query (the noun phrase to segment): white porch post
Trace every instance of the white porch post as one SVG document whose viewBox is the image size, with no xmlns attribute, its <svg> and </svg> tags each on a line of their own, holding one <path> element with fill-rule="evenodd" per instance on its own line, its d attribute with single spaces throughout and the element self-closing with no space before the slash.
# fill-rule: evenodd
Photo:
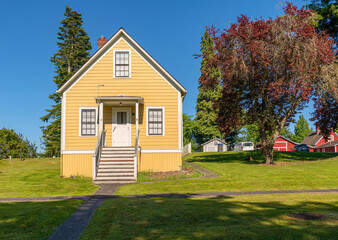
<svg viewBox="0 0 338 240">
<path fill-rule="evenodd" d="M 139 127 L 139 105 L 138 100 L 135 104 L 135 136 L 138 131 Z"/>
<path fill-rule="evenodd" d="M 135 180 L 137 180 L 138 162 L 138 155 L 139 137 L 138 135 L 139 131 L 139 105 L 138 101 L 136 101 L 135 106 L 135 148 L 134 165 L 134 174 Z"/>
<path fill-rule="evenodd" d="M 99 104 L 99 132 L 100 134 L 103 130 L 103 104 L 101 101 Z"/>
</svg>

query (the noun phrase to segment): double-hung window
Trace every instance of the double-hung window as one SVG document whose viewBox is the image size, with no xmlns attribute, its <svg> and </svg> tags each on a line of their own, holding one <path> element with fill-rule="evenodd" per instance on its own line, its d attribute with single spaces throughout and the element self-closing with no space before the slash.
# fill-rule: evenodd
<svg viewBox="0 0 338 240">
<path fill-rule="evenodd" d="M 164 108 L 160 107 L 150 107 L 146 110 L 148 111 L 147 116 L 148 114 L 147 125 L 148 127 L 147 131 L 147 135 L 152 136 L 163 136 L 164 134 Z"/>
<path fill-rule="evenodd" d="M 97 128 L 96 121 L 96 108 L 80 108 L 80 136 L 96 136 L 96 126 Z"/>
<path fill-rule="evenodd" d="M 123 77 L 130 77 L 130 51 L 126 51 L 120 50 L 119 51 L 115 51 L 115 76 L 116 78 Z"/>
</svg>

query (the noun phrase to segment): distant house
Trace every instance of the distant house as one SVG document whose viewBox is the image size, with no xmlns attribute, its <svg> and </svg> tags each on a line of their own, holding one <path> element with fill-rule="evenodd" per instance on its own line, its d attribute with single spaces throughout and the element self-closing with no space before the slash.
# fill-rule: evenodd
<svg viewBox="0 0 338 240">
<path fill-rule="evenodd" d="M 329 152 L 338 153 L 338 140 L 334 141 L 331 141 L 314 148 L 315 151 L 318 152 Z"/>
<path fill-rule="evenodd" d="M 285 137 L 281 136 L 279 136 L 276 140 L 273 149 L 275 151 L 291 151 L 291 150 L 294 146 L 299 144 Z"/>
<path fill-rule="evenodd" d="M 291 150 L 294 146 L 299 144 L 285 137 L 281 136 L 279 136 L 276 140 L 273 149 L 275 151 L 291 151 Z M 258 143 L 256 146 L 257 149 L 260 149 L 262 145 L 262 143 Z"/>
<path fill-rule="evenodd" d="M 304 144 L 308 145 L 309 149 L 310 147 L 310 152 L 315 152 L 313 151 L 319 152 L 323 151 L 324 148 L 332 148 L 333 146 L 326 143 L 334 142 L 338 140 L 338 134 L 332 130 L 329 137 L 328 138 L 324 138 L 324 137 L 320 130 L 317 127 L 316 131 L 311 132 L 301 143 Z"/>
<path fill-rule="evenodd" d="M 198 150 L 201 152 L 224 152 L 228 150 L 227 143 L 222 140 L 218 138 L 214 138 L 198 146 Z"/>
</svg>

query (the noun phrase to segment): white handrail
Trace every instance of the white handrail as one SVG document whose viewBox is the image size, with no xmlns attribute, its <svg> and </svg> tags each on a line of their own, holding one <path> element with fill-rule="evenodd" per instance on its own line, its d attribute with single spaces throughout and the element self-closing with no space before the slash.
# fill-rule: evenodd
<svg viewBox="0 0 338 240">
<path fill-rule="evenodd" d="M 136 133 L 135 138 L 135 145 L 134 160 L 134 176 L 135 180 L 137 180 L 137 176 L 138 164 L 138 158 L 139 142 L 139 134 L 140 130 L 139 129 Z"/>
<path fill-rule="evenodd" d="M 94 154 L 92 157 L 93 171 L 93 180 L 96 180 L 97 171 L 101 154 L 102 150 L 103 145 L 104 147 L 106 135 L 106 130 L 102 130 L 99 135 L 95 149 Z"/>
</svg>

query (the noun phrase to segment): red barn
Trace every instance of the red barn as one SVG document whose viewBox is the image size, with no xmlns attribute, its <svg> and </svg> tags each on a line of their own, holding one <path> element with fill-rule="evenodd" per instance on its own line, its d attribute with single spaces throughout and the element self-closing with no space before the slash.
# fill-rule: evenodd
<svg viewBox="0 0 338 240">
<path fill-rule="evenodd" d="M 317 127 L 316 131 L 310 133 L 302 142 L 302 144 L 306 144 L 309 146 L 310 150 L 310 152 L 314 152 L 314 151 L 318 152 L 322 152 L 324 148 L 328 148 L 327 151 L 332 151 L 329 149 L 335 150 L 337 153 L 336 149 L 336 146 L 333 146 L 329 144 L 333 142 L 338 141 L 338 134 L 332 130 L 329 137 L 328 138 L 324 138 L 324 137 L 319 129 Z"/>
<path fill-rule="evenodd" d="M 338 153 L 338 142 L 337 140 L 335 141 L 331 141 L 321 145 L 315 148 L 315 151 L 318 152 L 327 152 Z"/>
<path fill-rule="evenodd" d="M 276 151 L 291 151 L 291 150 L 294 146 L 298 144 L 299 143 L 294 142 L 286 137 L 280 136 L 276 139 L 273 150 Z"/>
</svg>

